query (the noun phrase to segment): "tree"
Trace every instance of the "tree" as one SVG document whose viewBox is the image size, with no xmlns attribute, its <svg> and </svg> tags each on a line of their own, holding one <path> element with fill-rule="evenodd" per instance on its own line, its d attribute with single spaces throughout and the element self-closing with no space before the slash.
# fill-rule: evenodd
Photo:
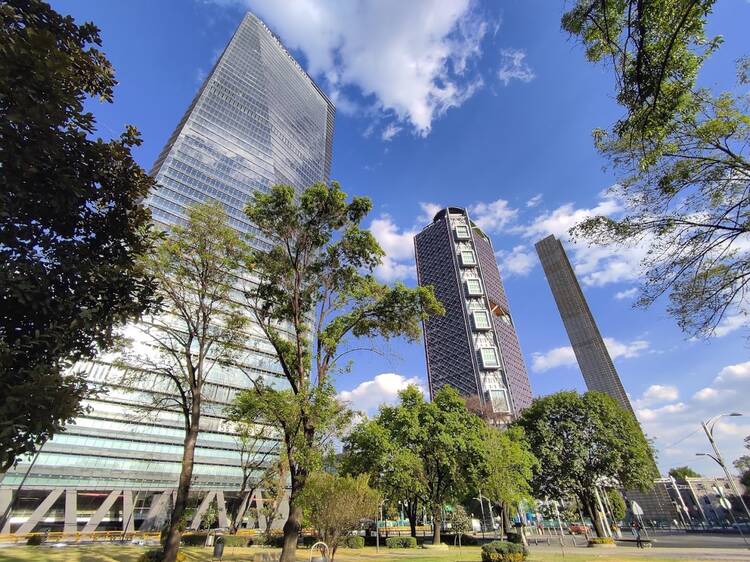
<svg viewBox="0 0 750 562">
<path fill-rule="evenodd" d="M 442 509 L 445 503 L 460 499 L 478 490 L 478 484 L 486 475 L 486 450 L 483 443 L 485 423 L 477 416 L 468 410 L 463 400 L 452 387 L 445 386 L 435 394 L 432 402 L 426 402 L 420 390 L 411 385 L 399 393 L 400 404 L 393 406 L 383 406 L 373 421 L 368 423 L 376 424 L 385 437 L 380 440 L 396 450 L 409 451 L 402 457 L 404 469 L 412 471 L 404 478 L 415 478 L 415 488 L 419 490 L 433 516 L 433 544 L 439 544 L 442 519 Z M 383 474 L 384 460 L 389 458 L 388 454 L 382 455 L 371 447 L 379 441 L 359 438 L 363 433 L 373 435 L 378 432 L 370 428 L 355 430 L 345 442 L 345 455 L 355 459 L 344 463 L 347 467 L 357 466 L 372 474 Z M 381 476 L 381 481 L 392 482 L 389 476 Z M 368 468 L 368 457 L 372 460 Z"/>
<path fill-rule="evenodd" d="M 741 482 L 745 487 L 750 489 L 750 455 L 743 455 L 734 461 L 734 465 L 741 474 Z M 750 435 L 744 438 L 745 448 L 750 450 Z"/>
<path fill-rule="evenodd" d="M 658 476 L 649 445 L 633 415 L 622 408 L 610 396 L 597 392 L 588 392 L 582 395 L 572 391 L 565 391 L 537 399 L 523 413 L 516 423 L 523 428 L 531 450 L 538 460 L 532 481 L 532 487 L 537 497 L 561 498 L 576 496 L 592 519 L 598 536 L 605 536 L 604 525 L 594 490 L 597 485 L 616 482 L 627 489 L 647 489 L 653 485 L 653 479 Z"/>
<path fill-rule="evenodd" d="M 485 431 L 486 460 L 487 464 L 485 471 L 487 475 L 482 484 L 482 491 L 492 501 L 500 505 L 503 512 L 503 521 L 509 520 L 511 511 L 515 511 L 522 500 L 532 501 L 531 479 L 538 463 L 526 442 L 523 429 L 517 425 L 502 431 L 496 428 L 487 427 Z"/>
<path fill-rule="evenodd" d="M 425 479 L 421 459 L 415 451 L 394 439 L 389 430 L 376 420 L 366 420 L 355 427 L 344 441 L 344 452 L 341 463 L 342 473 L 351 475 L 368 474 L 371 484 L 382 493 L 385 499 L 394 502 L 401 501 L 405 503 L 406 514 L 410 524 L 411 536 L 416 537 L 416 528 L 419 506 L 426 501 Z M 408 422 L 413 424 L 408 429 L 404 428 L 400 435 L 419 431 L 416 418 L 409 418 Z"/>
<path fill-rule="evenodd" d="M 451 526 L 451 530 L 454 534 L 454 541 L 457 540 L 460 548 L 463 535 L 472 530 L 472 525 L 471 520 L 464 507 L 461 504 L 454 506 L 452 511 L 447 518 Z"/>
<path fill-rule="evenodd" d="M 288 463 L 290 484 L 289 515 L 284 527 L 282 562 L 293 562 L 302 515 L 299 499 L 310 473 L 320 466 L 326 446 L 350 421 L 348 409 L 337 400 L 331 377 L 347 367 L 338 365 L 343 356 L 359 348 L 345 346 L 351 338 L 390 338 L 404 336 L 412 342 L 421 336 L 421 321 L 444 310 L 429 287 L 408 288 L 402 284 L 389 287 L 376 281 L 371 272 L 381 260 L 383 252 L 370 232 L 358 227 L 371 208 L 369 199 L 355 196 L 350 203 L 337 182 L 327 185 L 319 182 L 298 195 L 292 186 L 276 185 L 267 193 L 256 192 L 246 209 L 246 215 L 272 245 L 270 251 L 253 251 L 248 265 L 258 282 L 245 291 L 247 309 L 276 352 L 285 383 L 272 385 L 254 379 L 253 388 L 239 396 L 240 408 L 262 413 L 261 421 L 280 427 L 283 437 L 283 452 Z"/>
<path fill-rule="evenodd" d="M 174 562 L 180 544 L 182 519 L 187 505 L 193 471 L 195 447 L 199 434 L 203 410 L 210 405 L 210 374 L 216 366 L 226 367 L 234 363 L 242 351 L 241 344 L 247 338 L 244 330 L 247 320 L 232 295 L 244 254 L 244 245 L 235 231 L 228 225 L 224 208 L 218 203 L 206 203 L 189 209 L 187 226 L 173 226 L 169 235 L 156 247 L 154 252 L 142 258 L 143 268 L 158 281 L 158 295 L 162 304 L 161 311 L 137 326 L 142 337 L 134 341 L 130 352 L 123 355 L 120 365 L 132 383 L 150 390 L 154 402 L 144 406 L 151 412 L 176 411 L 182 418 L 185 430 L 182 461 L 175 502 L 164 547 L 164 560 Z"/>
<path fill-rule="evenodd" d="M 80 373 L 65 372 L 76 360 L 88 358 L 114 344 L 113 327 L 139 316 L 153 304 L 153 282 L 140 268 L 136 257 L 148 251 L 152 242 L 149 211 L 141 204 L 154 182 L 133 160 L 130 150 L 141 142 L 136 129 L 128 126 L 120 137 L 107 142 L 95 138 L 95 117 L 83 107 L 89 97 L 112 103 L 115 82 L 112 68 L 100 49 L 99 30 L 91 23 L 76 25 L 71 17 L 63 17 L 41 1 L 6 0 L 0 6 L 0 213 L 0 396 L 0 473 L 11 467 L 19 455 L 31 453 L 83 411 L 81 401 L 91 390 Z"/>
<path fill-rule="evenodd" d="M 610 488 L 606 492 L 608 501 L 611 509 L 614 522 L 622 521 L 625 517 L 627 512 L 627 506 L 621 494 L 618 490 Z"/>
<path fill-rule="evenodd" d="M 242 473 L 242 482 L 237 499 L 232 506 L 230 512 L 230 534 L 236 534 L 250 505 L 253 494 L 258 490 L 265 488 L 273 482 L 280 470 L 280 463 L 284 462 L 279 456 L 279 445 L 273 428 L 262 424 L 251 424 L 244 421 L 238 421 L 235 428 Z"/>
<path fill-rule="evenodd" d="M 665 294 L 669 294 L 669 311 L 687 333 L 709 337 L 726 316 L 747 315 L 750 274 L 750 255 L 745 249 L 750 231 L 748 210 L 750 203 L 750 130 L 749 99 L 743 92 L 718 94 L 696 87 L 697 74 L 704 61 L 720 46 L 721 37 L 708 38 L 705 34 L 706 21 L 715 0 L 616 0 L 579 0 L 574 8 L 563 16 L 563 28 L 583 40 L 589 60 L 609 62 L 616 76 L 617 101 L 625 108 L 625 115 L 608 131 L 594 131 L 596 145 L 621 176 L 613 192 L 624 200 L 625 214 L 619 218 L 596 216 L 577 225 L 571 233 L 594 243 L 633 245 L 648 248 L 643 264 L 646 273 L 637 305 L 646 307 Z M 743 88 L 750 80 L 750 59 L 741 59 L 738 66 L 738 81 Z"/>
<path fill-rule="evenodd" d="M 688 466 L 682 466 L 678 467 L 675 467 L 669 470 L 669 475 L 678 480 L 684 480 L 689 477 L 690 478 L 696 478 L 701 476 L 701 475 Z"/>
<path fill-rule="evenodd" d="M 359 527 L 363 519 L 372 517 L 377 511 L 380 499 L 378 492 L 369 487 L 367 475 L 361 475 L 357 477 L 333 475 L 325 472 L 315 472 L 310 475 L 300 499 L 307 519 L 318 532 L 321 538 L 331 550 L 331 562 L 335 557 L 336 551 L 345 537 L 352 531 Z"/>
</svg>

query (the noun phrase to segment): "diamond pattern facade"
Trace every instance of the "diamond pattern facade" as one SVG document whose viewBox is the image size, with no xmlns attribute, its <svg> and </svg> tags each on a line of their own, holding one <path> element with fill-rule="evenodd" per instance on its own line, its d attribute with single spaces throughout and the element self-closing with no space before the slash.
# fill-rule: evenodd
<svg viewBox="0 0 750 562">
<path fill-rule="evenodd" d="M 470 404 L 493 418 L 504 422 L 519 414 L 531 401 L 531 391 L 523 359 L 490 241 L 482 231 L 471 222 L 465 209 L 450 207 L 439 212 L 431 224 L 414 237 L 419 285 L 433 285 L 437 297 L 446 309 L 445 315 L 428 319 L 425 323 L 424 333 L 429 385 L 431 396 L 444 385 L 451 385 L 470 400 Z"/>
</svg>

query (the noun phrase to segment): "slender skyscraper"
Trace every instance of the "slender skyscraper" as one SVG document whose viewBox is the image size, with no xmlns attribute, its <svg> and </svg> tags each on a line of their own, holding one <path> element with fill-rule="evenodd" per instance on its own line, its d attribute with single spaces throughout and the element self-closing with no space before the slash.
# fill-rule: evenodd
<svg viewBox="0 0 750 562">
<path fill-rule="evenodd" d="M 254 191 L 266 191 L 276 183 L 290 184 L 300 190 L 317 181 L 327 181 L 330 173 L 334 114 L 334 106 L 264 24 L 250 13 L 246 15 L 151 170 L 159 185 L 147 200 L 156 221 L 166 228 L 174 224 L 186 224 L 188 207 L 211 199 L 223 203 L 232 226 L 257 248 L 269 247 L 242 211 Z M 86 402 L 91 410 L 46 444 L 32 464 L 26 459 L 4 477 L 0 486 L 0 516 L 7 511 L 13 492 L 23 480 L 23 493 L 13 506 L 12 521 L 0 533 L 32 531 L 38 522 L 46 518 L 48 526 L 69 532 L 103 529 L 134 530 L 158 529 L 167 516 L 180 469 L 184 431 L 179 411 L 168 411 L 146 418 L 136 406 L 152 403 L 151 396 L 165 387 L 157 374 L 143 383 L 125 383 L 116 363 L 106 356 L 75 366 L 86 371 L 91 384 L 109 391 Z M 243 367 L 215 366 L 206 384 L 201 431 L 195 454 L 192 490 L 203 498 L 189 526 L 200 525 L 200 513 L 216 501 L 220 526 L 227 526 L 225 500 L 236 497 L 242 483 L 241 457 L 237 437 L 224 419 L 224 409 L 241 390 L 250 386 L 248 376 L 284 387 L 277 355 L 258 327 L 250 327 Z M 258 445 L 263 452 L 274 443 L 270 440 Z"/>
<path fill-rule="evenodd" d="M 612 397 L 626 410 L 633 412 L 632 408 L 599 330 L 583 294 L 573 269 L 559 240 L 551 235 L 536 243 L 536 249 L 568 335 L 578 363 L 588 389 L 605 393 Z"/>
<path fill-rule="evenodd" d="M 477 401 L 482 411 L 501 422 L 510 420 L 531 403 L 532 395 L 524 362 L 490 239 L 470 219 L 465 209 L 450 207 L 436 213 L 432 223 L 415 236 L 416 259 L 419 285 L 432 285 L 438 298 L 445 307 L 446 315 L 431 318 L 425 322 L 424 333 L 429 385 L 431 396 L 444 385 L 451 385 L 463 395 Z"/>
</svg>

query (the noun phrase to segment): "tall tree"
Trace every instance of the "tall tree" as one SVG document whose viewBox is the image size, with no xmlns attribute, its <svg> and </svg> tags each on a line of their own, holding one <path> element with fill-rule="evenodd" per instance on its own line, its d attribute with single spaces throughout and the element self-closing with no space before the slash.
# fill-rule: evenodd
<svg viewBox="0 0 750 562">
<path fill-rule="evenodd" d="M 617 482 L 626 489 L 649 489 L 657 475 L 650 447 L 633 415 L 622 408 L 610 396 L 597 392 L 588 392 L 583 395 L 567 390 L 537 399 L 524 412 L 516 423 L 524 429 L 531 450 L 538 460 L 532 481 L 532 487 L 537 497 L 556 499 L 575 496 L 584 507 L 594 523 L 598 536 L 606 536 L 594 490 L 596 486 L 606 482 Z"/>
<path fill-rule="evenodd" d="M 422 499 L 433 514 L 433 544 L 439 544 L 443 505 L 477 492 L 480 480 L 486 475 L 486 449 L 483 443 L 485 424 L 480 418 L 468 410 L 464 402 L 453 388 L 445 386 L 436 393 L 432 402 L 426 402 L 421 392 L 413 385 L 399 393 L 400 404 L 393 406 L 383 406 L 372 422 L 365 422 L 353 431 L 346 441 L 343 465 L 349 471 L 361 470 L 369 473 L 384 487 L 383 491 L 402 496 L 393 499 L 406 499 L 412 530 L 416 519 L 416 506 L 412 515 L 411 506 Z M 392 459 L 398 460 L 392 468 L 387 463 Z M 410 484 L 413 488 L 413 494 L 404 488 Z M 394 474 L 400 470 L 409 471 L 405 474 Z M 379 450 L 380 445 L 385 447 L 385 452 Z"/>
<path fill-rule="evenodd" d="M 90 97 L 111 103 L 115 82 L 112 68 L 100 49 L 99 30 L 91 23 L 76 25 L 72 18 L 60 15 L 40 0 L 6 0 L 0 3 L 0 260 L 0 400 L 0 473 L 11 467 L 20 454 L 31 453 L 82 411 L 81 401 L 90 391 L 82 374 L 64 372 L 75 362 L 113 345 L 113 327 L 142 314 L 153 302 L 153 282 L 138 265 L 137 257 L 148 251 L 153 239 L 149 231 L 150 215 L 141 202 L 152 186 L 152 180 L 133 160 L 130 150 L 141 142 L 136 130 L 128 125 L 121 137 L 107 142 L 93 138 L 96 132 L 94 116 L 83 107 Z"/>
<path fill-rule="evenodd" d="M 277 353 L 285 384 L 272 385 L 255 378 L 253 388 L 241 395 L 238 404 L 250 412 L 261 412 L 261 420 L 280 427 L 283 434 L 283 451 L 288 464 L 290 481 L 289 516 L 284 526 L 284 543 L 281 560 L 287 562 L 294 560 L 302 513 L 299 501 L 309 474 L 321 465 L 323 450 L 329 438 L 349 423 L 348 409 L 336 399 L 331 376 L 347 367 L 338 364 L 342 356 L 356 349 L 346 343 L 352 338 L 388 338 L 404 336 L 413 342 L 421 336 L 420 321 L 443 311 L 431 288 L 408 288 L 401 284 L 389 287 L 376 281 L 371 272 L 384 255 L 370 232 L 358 227 L 371 208 L 369 198 L 355 197 L 349 202 L 337 182 L 328 185 L 319 182 L 298 195 L 292 186 L 276 185 L 267 193 L 255 193 L 245 213 L 272 245 L 270 251 L 253 251 L 249 266 L 258 282 L 245 291 L 247 308 Z"/>
<path fill-rule="evenodd" d="M 692 477 L 690 478 L 700 477 L 701 475 L 691 468 L 687 466 L 681 466 L 679 467 L 675 467 L 669 470 L 668 474 L 677 480 L 685 480 L 685 478 Z"/>
<path fill-rule="evenodd" d="M 619 173 L 618 185 L 612 191 L 624 200 L 624 215 L 615 218 L 601 216 L 588 219 L 573 229 L 573 234 L 599 244 L 638 245 L 649 249 L 643 262 L 646 273 L 638 306 L 648 306 L 663 294 L 670 294 L 669 310 L 683 329 L 692 334 L 708 336 L 729 316 L 742 319 L 749 312 L 750 254 L 747 250 L 750 221 L 750 121 L 748 97 L 744 91 L 716 94 L 695 84 L 701 64 L 720 46 L 721 38 L 705 36 L 706 21 L 716 0 L 578 0 L 574 8 L 563 16 L 562 27 L 583 41 L 589 61 L 610 63 L 616 77 L 617 99 L 626 113 L 608 132 L 600 129 L 594 132 L 596 145 Z M 750 59 L 742 59 L 738 66 L 738 81 L 743 89 L 750 81 Z"/>
<path fill-rule="evenodd" d="M 379 493 L 368 485 L 368 477 L 364 474 L 357 477 L 335 475 L 320 471 L 311 474 L 301 497 L 306 519 L 318 532 L 320 537 L 330 549 L 330 560 L 334 560 L 336 552 L 342 541 L 350 532 L 358 529 L 363 519 L 370 518 L 376 513 L 380 500 Z"/>
<path fill-rule="evenodd" d="M 734 465 L 741 475 L 741 482 L 745 487 L 750 489 L 750 455 L 743 455 L 734 461 Z M 745 448 L 750 450 L 750 435 L 744 438 Z"/>
<path fill-rule="evenodd" d="M 181 539 L 181 526 L 189 495 L 194 466 L 194 455 L 204 409 L 211 406 L 211 374 L 214 367 L 231 365 L 241 356 L 247 320 L 233 296 L 233 288 L 245 256 L 244 245 L 239 236 L 228 224 L 224 208 L 218 203 L 206 203 L 189 209 L 187 226 L 174 225 L 169 234 L 142 262 L 144 269 L 158 281 L 158 296 L 163 304 L 160 312 L 137 326 L 142 335 L 134 339 L 131 352 L 124 353 L 120 363 L 129 381 L 128 386 L 148 388 L 154 402 L 143 407 L 157 413 L 164 410 L 178 413 L 183 421 L 185 432 L 182 461 L 175 502 L 164 547 L 164 560 L 174 562 Z"/>
<path fill-rule="evenodd" d="M 534 471 L 537 467 L 538 463 L 536 458 L 530 450 L 522 428 L 518 426 L 513 426 L 504 431 L 490 427 L 486 428 L 484 441 L 486 449 L 486 477 L 482 483 L 482 493 L 493 502 L 499 505 L 503 512 L 503 521 L 509 520 L 510 514 L 517 510 L 520 502 L 524 500 L 531 501 L 533 497 L 531 483 Z"/>
<path fill-rule="evenodd" d="M 419 508 L 426 500 L 425 478 L 421 460 L 415 450 L 394 439 L 388 428 L 383 426 L 378 420 L 368 420 L 357 425 L 345 439 L 341 467 L 343 473 L 352 475 L 369 474 L 371 484 L 381 492 L 386 500 L 390 502 L 404 501 L 406 514 L 410 524 L 411 536 L 416 537 L 416 527 Z M 403 434 L 420 431 L 415 418 L 405 420 L 412 425 L 408 428 L 403 428 Z"/>
</svg>

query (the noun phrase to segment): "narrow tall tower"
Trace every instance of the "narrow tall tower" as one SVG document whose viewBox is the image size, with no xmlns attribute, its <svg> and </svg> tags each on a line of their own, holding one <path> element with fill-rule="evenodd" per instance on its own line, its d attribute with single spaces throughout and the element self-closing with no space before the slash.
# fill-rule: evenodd
<svg viewBox="0 0 750 562">
<path fill-rule="evenodd" d="M 427 319 L 424 328 L 429 387 L 431 396 L 444 385 L 451 385 L 471 400 L 487 415 L 500 422 L 512 419 L 531 403 L 532 397 L 528 376 L 490 239 L 470 219 L 465 209 L 450 207 L 436 213 L 432 223 L 415 236 L 415 244 L 418 280 L 421 286 L 433 285 L 436 295 L 446 309 L 446 315 Z"/>
<path fill-rule="evenodd" d="M 612 397 L 626 410 L 633 412 L 632 408 L 596 323 L 583 294 L 575 274 L 562 245 L 554 236 L 550 235 L 535 244 L 539 257 L 575 354 L 578 363 L 588 389 L 605 393 Z"/>
</svg>

